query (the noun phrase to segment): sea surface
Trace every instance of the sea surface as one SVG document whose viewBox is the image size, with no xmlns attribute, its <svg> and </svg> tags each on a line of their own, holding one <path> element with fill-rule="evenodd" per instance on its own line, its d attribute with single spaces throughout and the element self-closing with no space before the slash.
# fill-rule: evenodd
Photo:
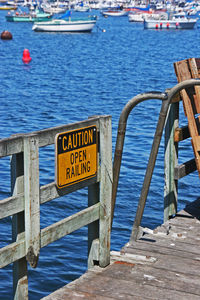
<svg viewBox="0 0 200 300">
<path fill-rule="evenodd" d="M 114 153 L 118 122 L 120 114 L 125 104 L 133 97 L 140 93 L 151 91 L 163 91 L 177 84 L 173 63 L 183 59 L 200 56 L 200 30 L 198 26 L 193 30 L 144 30 L 142 24 L 130 23 L 128 17 L 110 18 L 103 18 L 98 11 L 93 11 L 89 14 L 98 14 L 99 18 L 96 26 L 91 34 L 80 34 L 38 33 L 32 32 L 32 23 L 10 23 L 5 20 L 6 11 L 0 11 L 0 32 L 7 30 L 12 33 L 13 39 L 8 41 L 0 40 L 0 138 L 5 138 L 17 133 L 23 133 L 84 120 L 93 115 L 104 114 L 112 115 L 112 149 Z M 129 116 L 119 183 L 111 242 L 111 250 L 119 250 L 129 239 L 132 227 L 155 129 L 160 109 L 161 102 L 157 100 L 150 100 L 138 105 Z M 87 228 L 83 228 L 42 249 L 40 255 L 39 263 L 36 269 L 29 268 L 29 299 L 37 300 L 47 295 L 83 274 L 87 268 Z M 164 164 L 164 138 L 161 144 L 141 226 L 153 228 L 163 223 Z M 87 206 L 87 188 L 41 206 L 41 227 L 43 228 L 57 221 L 82 209 Z M 182 209 L 188 202 L 193 201 L 199 196 L 199 179 L 197 171 L 179 181 L 179 197 L 178 210 Z M 40 152 L 40 183 L 44 184 L 54 181 L 54 147 L 48 147 Z M 12 264 L 0 270 L 0 300 L 12 300 Z M 2 158 L 0 162 L 0 199 L 10 196 L 10 179 L 9 158 Z M 11 243 L 11 218 L 7 218 L 0 221 L 0 248 Z M 193 158 L 191 141 L 180 143 L 179 159 L 180 163 Z M 24 65 L 22 61 L 22 55 L 25 48 L 29 49 L 32 60 L 30 64 Z M 181 124 L 188 124 L 181 108 Z"/>
</svg>

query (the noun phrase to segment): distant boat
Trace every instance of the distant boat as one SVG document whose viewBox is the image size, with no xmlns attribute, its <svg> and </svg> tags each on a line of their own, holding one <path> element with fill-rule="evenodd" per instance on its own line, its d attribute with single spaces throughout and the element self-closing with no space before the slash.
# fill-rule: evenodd
<svg viewBox="0 0 200 300">
<path fill-rule="evenodd" d="M 145 12 L 139 11 L 141 12 L 131 12 L 128 14 L 129 22 L 144 22 L 144 20 L 151 19 L 158 20 L 163 20 L 168 19 L 168 17 L 167 13 L 163 12 Z"/>
<path fill-rule="evenodd" d="M 5 4 L 7 5 L 0 5 L 0 10 L 17 10 L 17 5 L 11 5 Z"/>
<path fill-rule="evenodd" d="M 82 2 L 78 3 L 78 4 L 74 6 L 74 11 L 83 12 L 88 12 L 90 9 L 89 5 L 87 5 Z"/>
<path fill-rule="evenodd" d="M 122 9 L 105 9 L 107 10 L 102 10 L 101 12 L 103 16 L 107 16 L 118 17 L 127 15 L 128 13 L 126 10 Z"/>
<path fill-rule="evenodd" d="M 44 2 L 41 4 L 41 8 L 42 8 L 44 12 L 53 14 L 57 14 L 66 12 L 68 8 L 68 5 L 57 2 Z"/>
<path fill-rule="evenodd" d="M 144 29 L 193 29 L 198 19 L 182 17 L 181 18 L 177 18 L 173 17 L 173 18 L 166 20 L 162 20 L 148 19 L 144 20 Z"/>
<path fill-rule="evenodd" d="M 32 22 L 47 21 L 51 19 L 52 15 L 48 13 L 46 13 L 38 9 L 31 11 L 27 13 L 23 12 L 20 10 L 14 13 L 10 13 L 10 11 L 6 16 L 6 20 L 9 22 Z"/>
<path fill-rule="evenodd" d="M 37 32 L 69 32 L 73 33 L 78 32 L 91 32 L 96 23 L 97 19 L 97 16 L 92 16 L 84 18 L 78 19 L 72 19 L 68 12 L 65 14 L 60 18 L 50 20 L 52 21 L 42 22 L 36 22 L 31 29 Z"/>
</svg>

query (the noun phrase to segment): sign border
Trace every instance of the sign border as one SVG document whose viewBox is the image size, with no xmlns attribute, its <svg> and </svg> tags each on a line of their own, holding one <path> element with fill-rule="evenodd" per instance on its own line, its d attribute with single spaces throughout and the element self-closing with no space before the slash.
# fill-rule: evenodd
<svg viewBox="0 0 200 300">
<path fill-rule="evenodd" d="M 71 186 L 90 179 L 97 176 L 98 168 L 98 134 L 97 127 L 96 125 L 93 125 L 85 127 L 81 128 L 78 128 L 64 132 L 59 132 L 61 133 L 56 134 L 55 139 L 55 180 L 57 188 L 61 189 L 64 188 Z M 88 128 L 95 128 L 96 130 L 96 170 L 95 174 L 91 175 L 88 176 L 81 179 L 79 179 L 73 182 L 62 185 L 59 185 L 58 182 L 58 176 L 59 172 L 58 168 L 58 147 L 57 142 L 60 135 L 62 135 L 70 133 L 76 131 L 80 131 Z M 69 151 L 70 152 L 74 150 Z"/>
</svg>

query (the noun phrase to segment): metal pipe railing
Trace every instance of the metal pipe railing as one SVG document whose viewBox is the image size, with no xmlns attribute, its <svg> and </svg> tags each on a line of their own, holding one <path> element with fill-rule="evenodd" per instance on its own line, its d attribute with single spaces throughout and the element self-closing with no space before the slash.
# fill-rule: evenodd
<svg viewBox="0 0 200 300">
<path fill-rule="evenodd" d="M 174 96 L 178 93 L 183 89 L 196 85 L 200 85 L 200 79 L 192 79 L 181 82 L 172 88 L 167 92 L 151 92 L 140 94 L 131 99 L 125 106 L 121 113 L 118 125 L 118 131 L 115 149 L 113 168 L 113 181 L 112 192 L 111 215 L 111 222 L 113 221 L 117 190 L 120 171 L 123 150 L 126 127 L 128 117 L 133 108 L 138 104 L 146 100 L 154 99 L 163 100 L 160 112 L 156 130 L 150 155 L 146 171 L 142 189 L 139 201 L 135 219 L 131 235 L 130 242 L 136 241 L 138 234 L 139 228 L 143 214 L 145 205 L 153 172 L 161 139 L 163 130 L 165 123 L 169 106 Z"/>
</svg>

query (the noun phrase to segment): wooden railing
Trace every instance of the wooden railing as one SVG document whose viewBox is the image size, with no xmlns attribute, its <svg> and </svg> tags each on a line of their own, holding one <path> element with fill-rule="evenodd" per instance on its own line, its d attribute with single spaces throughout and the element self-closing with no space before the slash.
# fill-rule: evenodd
<svg viewBox="0 0 200 300">
<path fill-rule="evenodd" d="M 179 127 L 179 111 L 180 101 L 182 101 L 181 96 L 175 98 L 169 109 L 168 114 L 167 120 L 165 128 L 165 176 L 164 199 L 164 221 L 167 221 L 169 218 L 177 213 L 178 199 L 178 180 L 184 177 L 197 170 L 196 163 L 194 158 L 179 165 L 178 159 L 179 149 L 179 143 L 191 137 L 189 131 L 188 126 Z M 191 157 L 193 154 L 191 151 Z"/>
<path fill-rule="evenodd" d="M 28 299 L 28 287 L 27 262 L 29 262 L 30 266 L 36 268 L 39 257 L 40 249 L 41 248 L 82 227 L 88 225 L 88 267 L 92 266 L 94 262 L 99 264 L 100 267 L 104 267 L 110 263 L 110 231 L 111 223 L 110 219 L 112 179 L 112 149 L 111 116 L 97 116 L 81 122 L 47 129 L 27 134 L 14 135 L 9 138 L 0 140 L 0 158 L 11 155 L 11 197 L 0 200 L 0 219 L 12 216 L 13 242 L 7 246 L 0 249 L 0 269 L 14 262 L 13 273 L 14 299 Z M 43 186 L 39 186 L 39 148 L 54 144 L 56 135 L 64 132 L 68 132 L 90 127 L 95 126 L 97 133 L 96 149 L 98 149 L 96 156 L 97 160 L 96 162 L 97 170 L 90 178 L 83 178 L 61 188 L 60 189 L 55 181 Z M 61 220 L 41 230 L 40 227 L 40 205 L 51 200 L 70 193 L 88 185 L 88 208 Z"/>
<path fill-rule="evenodd" d="M 166 221 L 170 216 L 175 215 L 177 211 L 178 195 L 178 180 L 196 170 L 198 171 L 200 177 L 200 120 L 199 116 L 200 112 L 200 89 L 198 85 L 184 89 L 180 91 L 180 95 L 174 99 L 170 106 L 167 119 L 165 133 L 165 185 L 164 216 L 164 221 Z M 185 82 L 183 81 L 196 78 L 200 78 L 200 58 L 190 58 L 181 61 L 175 62 L 174 67 L 178 82 Z M 178 152 L 179 144 L 178 143 L 190 137 L 194 155 L 193 153 L 194 158 L 180 165 L 178 163 Z M 188 125 L 179 129 L 179 101 L 182 100 L 185 115 L 187 118 Z"/>
</svg>

